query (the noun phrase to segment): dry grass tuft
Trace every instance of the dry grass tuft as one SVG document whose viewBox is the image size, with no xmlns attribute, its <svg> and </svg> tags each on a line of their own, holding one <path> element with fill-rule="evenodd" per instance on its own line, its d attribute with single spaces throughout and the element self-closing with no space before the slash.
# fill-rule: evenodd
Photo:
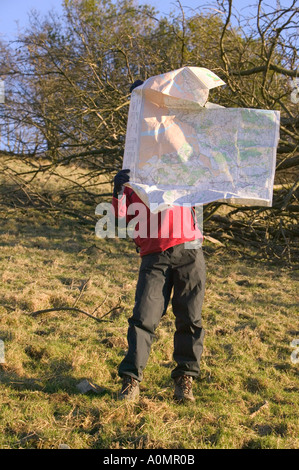
<svg viewBox="0 0 299 470">
<path fill-rule="evenodd" d="M 299 337 L 295 273 L 288 268 L 241 258 L 228 249 L 206 243 L 207 287 L 203 315 L 206 337 L 200 378 L 194 384 L 195 404 L 179 405 L 173 402 L 170 374 L 173 366 L 172 354 L 174 323 L 170 307 L 159 327 L 141 388 L 141 398 L 136 404 L 128 405 L 117 400 L 120 383 L 116 370 L 125 353 L 127 321 L 132 309 L 139 264 L 139 259 L 130 240 L 96 240 L 93 228 L 68 215 L 51 214 L 29 206 L 19 209 L 2 205 L 3 216 L 0 231 L 0 261 L 2 282 L 0 286 L 0 336 L 5 348 L 5 364 L 0 364 L 0 448 L 58 448 L 62 443 L 74 448 L 179 449 L 198 448 L 299 448 L 298 364 L 291 361 L 291 341 Z M 75 306 L 99 318 L 117 305 L 122 308 L 114 310 L 100 323 L 75 311 L 53 311 L 32 317 L 31 312 L 43 309 Z M 81 394 L 76 387 L 84 378 L 99 386 L 100 393 Z M 55 191 L 57 182 L 50 181 L 49 191 Z"/>
</svg>

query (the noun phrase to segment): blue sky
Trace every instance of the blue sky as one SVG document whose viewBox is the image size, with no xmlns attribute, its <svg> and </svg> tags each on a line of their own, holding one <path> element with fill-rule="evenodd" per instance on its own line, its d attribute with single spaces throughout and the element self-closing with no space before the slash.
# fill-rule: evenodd
<svg viewBox="0 0 299 470">
<path fill-rule="evenodd" d="M 8 40 L 15 39 L 18 30 L 17 23 L 18 22 L 20 28 L 24 28 L 28 23 L 28 13 L 31 9 L 35 9 L 43 15 L 47 13 L 52 7 L 59 13 L 63 10 L 61 6 L 62 0 L 0 0 L 0 38 Z M 148 3 L 154 6 L 158 10 L 163 13 L 168 14 L 170 10 L 175 8 L 176 0 L 135 0 L 136 2 L 141 4 Z M 180 0 L 186 12 L 192 11 L 188 9 L 195 9 L 201 5 L 201 11 L 209 11 L 211 3 L 207 0 Z M 235 9 L 241 13 L 248 11 L 252 8 L 248 5 L 256 4 L 256 0 L 233 0 L 233 5 Z M 275 6 L 278 0 L 269 0 L 265 2 L 274 6 Z M 279 3 L 290 4 L 290 0 L 283 0 Z"/>
<path fill-rule="evenodd" d="M 28 25 L 28 13 L 31 9 L 35 9 L 45 15 L 53 6 L 57 12 L 62 12 L 61 4 L 61 0 L 0 0 L 0 38 L 3 38 L 7 40 L 15 39 L 18 31 L 17 22 L 22 29 Z"/>
<path fill-rule="evenodd" d="M 61 6 L 62 0 L 0 0 L 0 37 L 10 40 L 15 38 L 18 30 L 17 23 L 18 22 L 20 28 L 24 28 L 28 23 L 28 13 L 31 9 L 35 9 L 44 15 L 53 7 L 59 14 L 62 10 Z M 148 3 L 154 6 L 158 10 L 164 13 L 168 14 L 170 10 L 175 8 L 175 0 L 153 0 L 149 1 L 143 0 L 136 0 L 136 2 L 141 4 Z M 195 9 L 200 5 L 206 5 L 207 9 L 210 2 L 201 0 L 180 0 L 187 12 L 189 8 Z M 248 4 L 248 0 L 234 0 L 234 5 L 238 10 L 247 6 Z M 250 0 L 249 3 L 253 3 Z"/>
</svg>

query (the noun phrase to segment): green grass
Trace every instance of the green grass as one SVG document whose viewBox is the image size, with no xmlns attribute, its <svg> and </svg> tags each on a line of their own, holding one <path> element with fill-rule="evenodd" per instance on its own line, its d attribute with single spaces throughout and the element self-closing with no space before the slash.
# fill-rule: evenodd
<svg viewBox="0 0 299 470">
<path fill-rule="evenodd" d="M 174 326 L 173 315 L 170 308 L 158 328 L 142 384 L 140 400 L 134 404 L 119 402 L 116 397 L 121 385 L 116 370 L 126 351 L 127 322 L 132 310 L 140 260 L 130 240 L 96 240 L 92 225 L 85 225 L 71 216 L 52 214 L 29 205 L 9 207 L 2 205 L 0 233 L 0 262 L 2 282 L 0 286 L 0 335 L 5 347 L 5 364 L 0 365 L 0 448 L 58 448 L 62 442 L 72 448 L 105 449 L 163 448 L 168 449 L 227 448 L 299 448 L 298 364 L 291 362 L 291 341 L 299 337 L 295 271 L 284 266 L 243 259 L 230 247 L 217 249 L 206 241 L 207 286 L 203 314 L 206 337 L 200 377 L 194 384 L 195 403 L 180 406 L 172 401 L 173 387 L 170 375 L 173 366 L 172 353 Z M 91 313 L 102 303 L 101 307 L 93 314 L 100 317 L 121 302 L 121 308 L 104 317 L 105 322 L 99 323 L 81 313 L 54 311 L 33 317 L 29 313 L 42 309 L 74 306 L 83 286 L 84 290 L 76 306 Z M 76 387 L 84 378 L 104 388 L 101 393 L 80 394 Z"/>
</svg>

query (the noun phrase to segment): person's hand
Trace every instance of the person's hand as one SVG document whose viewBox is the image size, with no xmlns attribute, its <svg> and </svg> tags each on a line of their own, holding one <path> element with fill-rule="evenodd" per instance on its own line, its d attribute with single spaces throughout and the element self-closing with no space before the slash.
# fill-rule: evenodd
<svg viewBox="0 0 299 470">
<path fill-rule="evenodd" d="M 141 85 L 145 82 L 141 80 L 137 80 L 131 85 L 130 89 L 130 93 L 132 93 L 133 90 L 137 87 L 141 86 Z"/>
<path fill-rule="evenodd" d="M 118 195 L 121 191 L 124 184 L 130 180 L 130 177 L 128 173 L 131 171 L 129 169 L 125 169 L 119 171 L 114 178 L 114 187 L 113 196 L 115 197 L 119 196 Z"/>
</svg>

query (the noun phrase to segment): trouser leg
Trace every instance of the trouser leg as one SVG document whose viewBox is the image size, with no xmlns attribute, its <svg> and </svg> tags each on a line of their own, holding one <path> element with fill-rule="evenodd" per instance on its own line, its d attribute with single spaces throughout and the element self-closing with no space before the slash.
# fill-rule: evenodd
<svg viewBox="0 0 299 470">
<path fill-rule="evenodd" d="M 173 308 L 173 312 L 175 316 L 176 330 L 174 337 L 174 359 L 177 364 L 176 368 L 172 372 L 172 379 L 181 375 L 190 375 L 194 377 L 199 376 L 200 365 L 200 361 L 203 349 L 204 330 L 202 326 L 202 322 L 201 313 L 204 296 L 205 282 L 205 264 L 203 254 L 201 249 L 183 251 L 182 247 L 180 247 L 182 256 L 181 260 L 173 270 L 173 276 L 174 290 L 172 302 Z"/>
<path fill-rule="evenodd" d="M 167 258 L 167 254 L 163 253 L 148 255 L 142 258 L 135 298 L 135 304 L 132 317 L 129 320 L 129 325 L 127 337 L 128 341 L 128 352 L 119 367 L 119 376 L 130 375 L 141 382 L 143 375 L 143 371 L 147 363 L 155 331 L 168 304 L 172 287 L 172 275 Z"/>
</svg>

